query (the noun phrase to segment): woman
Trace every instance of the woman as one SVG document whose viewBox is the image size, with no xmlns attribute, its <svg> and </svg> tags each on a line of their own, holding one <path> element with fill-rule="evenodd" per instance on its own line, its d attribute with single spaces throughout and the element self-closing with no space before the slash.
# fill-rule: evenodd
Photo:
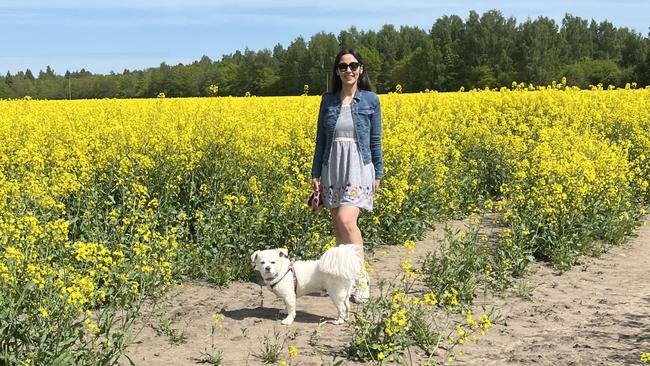
<svg viewBox="0 0 650 366">
<path fill-rule="evenodd" d="M 353 49 L 345 49 L 336 56 L 333 69 L 332 90 L 323 96 L 319 111 L 315 151 L 312 166 L 312 188 L 314 192 L 321 192 L 325 207 L 330 209 L 337 244 L 355 244 L 359 246 L 359 254 L 363 259 L 363 241 L 361 232 L 357 225 L 357 220 L 361 209 L 372 211 L 375 193 L 383 177 L 382 130 L 380 103 L 376 94 L 370 91 L 370 83 L 360 55 Z M 369 287 L 366 273 L 355 284 L 351 300 L 364 303 L 369 297 Z"/>
</svg>

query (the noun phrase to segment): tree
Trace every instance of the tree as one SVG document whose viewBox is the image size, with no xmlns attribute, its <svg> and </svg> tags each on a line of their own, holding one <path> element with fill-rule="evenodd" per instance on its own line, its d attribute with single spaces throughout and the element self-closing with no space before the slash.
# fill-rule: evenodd
<svg viewBox="0 0 650 366">
<path fill-rule="evenodd" d="M 145 93 L 146 96 L 151 98 L 155 97 L 161 92 L 170 97 L 182 96 L 182 93 L 180 89 L 180 85 L 171 67 L 164 62 L 162 62 L 158 68 L 154 68 L 150 70 Z"/>
<path fill-rule="evenodd" d="M 337 38 L 339 45 L 340 49 L 358 48 L 361 42 L 360 35 L 355 26 L 351 26 L 348 30 L 344 30 L 340 32 Z"/>
<path fill-rule="evenodd" d="M 377 44 L 378 46 L 378 39 L 377 32 L 373 31 L 374 30 L 370 30 L 368 31 L 364 31 L 360 32 L 359 39 L 359 44 L 370 49 L 378 49 Z"/>
<path fill-rule="evenodd" d="M 16 98 L 16 95 L 7 81 L 11 76 L 9 74 L 9 77 L 1 78 L 0 76 L 0 99 L 5 99 Z"/>
<path fill-rule="evenodd" d="M 376 88 L 375 82 L 374 81 L 377 75 L 381 74 L 381 57 L 376 49 L 368 48 L 364 46 L 358 46 L 356 49 L 360 55 L 363 59 L 364 63 L 364 71 L 369 77 L 372 86 Z"/>
<path fill-rule="evenodd" d="M 288 47 L 285 56 L 285 61 L 279 67 L 279 72 L 278 93 L 282 95 L 294 95 L 298 94 L 303 90 L 303 86 L 309 81 L 306 78 L 309 66 L 307 65 L 308 55 L 307 45 L 303 37 L 297 37 Z"/>
<path fill-rule="evenodd" d="M 377 34 L 377 49 L 382 58 L 382 72 L 377 77 L 377 88 L 379 92 L 383 92 L 391 90 L 394 86 L 391 81 L 391 75 L 390 73 L 398 59 L 398 54 L 400 51 L 400 46 L 401 40 L 400 35 L 392 24 L 388 24 L 383 26 L 381 30 Z"/>
<path fill-rule="evenodd" d="M 56 76 L 53 69 L 48 65 L 45 72 L 41 70 L 38 77 L 39 80 L 54 79 Z"/>
<path fill-rule="evenodd" d="M 540 17 L 533 21 L 528 20 L 519 27 L 518 46 L 517 54 L 519 75 L 519 80 L 530 82 L 536 84 L 543 84 L 559 78 L 560 68 L 560 55 L 562 54 L 563 40 L 558 32 L 558 28 L 554 20 L 544 17 Z"/>
<path fill-rule="evenodd" d="M 466 69 L 480 65 L 484 62 L 485 48 L 481 43 L 481 38 L 482 28 L 479 14 L 472 10 L 465 22 L 460 44 L 460 54 L 463 61 L 463 65 Z"/>
<path fill-rule="evenodd" d="M 432 82 L 436 77 L 433 73 L 435 73 L 435 65 L 437 60 L 433 58 L 432 46 L 429 42 L 424 48 L 420 47 L 398 62 L 393 70 L 392 79 L 395 85 L 400 84 L 403 91 L 410 92 L 416 92 L 431 88 Z"/>
<path fill-rule="evenodd" d="M 566 44 L 563 54 L 561 58 L 563 63 L 568 64 L 572 64 L 581 61 L 591 59 L 593 54 L 594 40 L 589 28 L 588 21 L 579 17 L 573 16 L 569 14 L 566 14 L 562 21 L 562 26 L 560 30 L 560 33 Z"/>
<path fill-rule="evenodd" d="M 499 11 L 491 10 L 480 16 L 475 12 L 471 11 L 462 32 L 460 54 L 463 65 L 464 72 L 463 84 L 470 86 L 483 86 L 488 80 L 490 84 L 507 84 L 515 77 L 513 55 L 514 51 L 516 34 L 516 22 L 514 18 L 505 19 Z"/>
<path fill-rule="evenodd" d="M 459 78 L 462 71 L 462 60 L 460 54 L 461 50 L 462 34 L 464 30 L 464 25 L 462 19 L 455 15 L 453 16 L 444 16 L 435 22 L 430 32 L 433 47 L 439 54 L 438 60 L 434 66 L 435 70 L 432 82 L 432 87 L 437 89 L 449 91 L 452 90 L 458 90 L 461 84 Z"/>
<path fill-rule="evenodd" d="M 511 82 L 515 76 L 515 71 L 514 62 L 511 55 L 514 53 L 516 33 L 516 20 L 512 18 L 505 19 L 499 11 L 492 10 L 485 13 L 481 16 L 481 43 L 485 48 L 485 58 L 480 66 L 488 66 L 484 70 L 494 76 L 493 82 L 489 77 L 481 77 L 475 80 L 480 81 L 480 85 L 492 84 L 490 86 L 505 85 Z"/>
<path fill-rule="evenodd" d="M 242 69 L 249 73 L 252 77 L 252 86 L 251 91 L 255 91 L 261 95 L 275 95 L 276 83 L 278 82 L 279 78 L 278 74 L 279 68 L 276 62 L 273 58 L 270 50 L 265 49 L 254 53 L 250 54 L 251 60 L 243 65 Z M 253 67 L 248 68 L 249 65 Z"/>
<path fill-rule="evenodd" d="M 124 70 L 121 77 L 118 76 L 117 83 L 117 92 L 115 97 L 119 98 L 123 98 L 136 97 L 142 95 L 138 88 L 138 84 L 144 79 L 142 71 L 134 72 L 129 72 L 128 70 Z"/>
<path fill-rule="evenodd" d="M 96 76 L 92 78 L 93 84 L 92 83 L 93 93 L 94 98 L 112 98 L 116 96 L 117 92 L 118 83 L 114 78 L 110 77 L 102 77 Z"/>
<path fill-rule="evenodd" d="M 310 92 L 317 94 L 321 94 L 327 91 L 327 87 L 332 76 L 332 69 L 334 58 L 339 52 L 339 44 L 334 34 L 321 32 L 312 36 L 308 45 L 308 57 L 307 61 L 308 71 L 306 77 L 307 83 L 310 88 Z"/>
<path fill-rule="evenodd" d="M 426 32 L 418 27 L 405 26 L 401 26 L 399 33 L 400 42 L 397 54 L 397 59 L 402 59 L 411 53 L 418 48 L 422 48 L 427 47 L 430 40 Z"/>
<path fill-rule="evenodd" d="M 286 61 L 285 60 L 287 51 L 284 48 L 282 44 L 279 43 L 274 46 L 273 53 L 273 57 L 276 61 L 277 62 L 281 64 Z"/>
<path fill-rule="evenodd" d="M 645 45 L 646 53 L 645 62 L 640 64 L 635 67 L 635 77 L 637 81 L 643 85 L 650 85 L 650 39 L 646 39 L 644 43 Z"/>
<path fill-rule="evenodd" d="M 598 24 L 592 20 L 590 28 L 594 38 L 594 59 L 610 59 L 617 60 L 621 58 L 620 44 L 618 38 L 618 32 L 611 22 L 607 21 L 603 21 Z"/>
<path fill-rule="evenodd" d="M 360 52 L 374 88 L 381 93 L 393 90 L 398 82 L 404 91 L 434 90 L 453 91 L 462 87 L 495 87 L 517 81 L 544 85 L 567 75 L 569 83 L 583 86 L 600 83 L 622 86 L 627 82 L 636 81 L 640 87 L 650 84 L 650 34 L 644 35 L 624 27 L 618 29 L 609 21 L 589 21 L 566 13 L 560 27 L 548 18 L 529 19 L 518 25 L 516 19 L 504 17 L 500 11 L 490 10 L 481 14 L 471 10 L 465 20 L 455 14 L 437 18 L 428 32 L 417 27 L 386 24 L 379 30 L 359 30 L 354 26 L 335 34 L 322 32 L 312 35 L 308 41 L 299 36 L 286 48 L 278 42 L 272 49 L 236 51 L 216 61 L 205 55 L 187 65 L 180 64 L 172 66 L 162 62 L 159 67 L 101 75 L 92 73 L 83 68 L 77 71 L 66 71 L 64 76 L 57 75 L 50 65 L 35 78 L 30 69 L 0 77 L 0 98 L 31 96 L 38 99 L 60 99 L 68 97 L 68 81 L 72 87 L 72 98 L 99 98 L 108 97 L 129 98 L 154 97 L 162 92 L 171 97 L 210 96 L 209 85 L 219 85 L 219 95 L 243 95 L 247 92 L 257 95 L 300 95 L 307 83 L 312 94 L 324 93 L 332 76 L 332 59 L 340 49 L 355 48 Z"/>
<path fill-rule="evenodd" d="M 34 78 L 29 69 L 24 72 L 19 72 L 13 79 L 11 87 L 17 97 L 31 96 L 34 97 L 36 90 L 34 86 Z"/>
<path fill-rule="evenodd" d="M 633 32 L 627 28 L 619 28 L 617 37 L 620 41 L 621 53 L 620 66 L 624 68 L 633 68 L 637 65 L 643 64 L 646 60 L 647 46 L 641 34 Z"/>
<path fill-rule="evenodd" d="M 33 74 L 29 68 L 27 68 L 24 74 L 24 78 L 31 81 L 34 81 L 35 79 Z"/>
<path fill-rule="evenodd" d="M 619 85 L 624 75 L 614 60 L 585 60 L 566 67 L 564 72 L 570 85 L 576 85 L 585 88 L 591 85 L 596 85 L 601 83 L 606 87 L 609 85 Z"/>
</svg>

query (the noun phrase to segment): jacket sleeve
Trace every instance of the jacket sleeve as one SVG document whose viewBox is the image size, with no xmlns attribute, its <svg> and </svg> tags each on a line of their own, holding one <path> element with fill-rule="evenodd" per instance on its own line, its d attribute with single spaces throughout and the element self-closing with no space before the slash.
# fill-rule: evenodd
<svg viewBox="0 0 650 366">
<path fill-rule="evenodd" d="M 317 125 L 316 140 L 311 172 L 312 178 L 320 178 L 321 174 L 323 159 L 326 141 L 326 133 L 324 125 L 324 109 L 326 105 L 325 100 L 328 94 L 324 94 L 322 98 L 320 104 Z"/>
<path fill-rule="evenodd" d="M 381 107 L 379 99 L 375 94 L 375 98 L 376 98 L 374 111 L 372 117 L 370 129 L 370 149 L 372 162 L 375 170 L 375 179 L 382 179 L 384 175 L 384 167 L 382 147 L 382 122 Z"/>
</svg>

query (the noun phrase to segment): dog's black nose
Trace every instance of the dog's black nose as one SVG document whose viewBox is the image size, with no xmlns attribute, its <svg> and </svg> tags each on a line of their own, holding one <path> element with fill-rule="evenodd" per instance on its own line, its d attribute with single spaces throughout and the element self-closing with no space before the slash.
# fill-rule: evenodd
<svg viewBox="0 0 650 366">
<path fill-rule="evenodd" d="M 265 269 L 265 270 L 270 271 L 271 267 L 270 266 L 266 266 Z"/>
</svg>

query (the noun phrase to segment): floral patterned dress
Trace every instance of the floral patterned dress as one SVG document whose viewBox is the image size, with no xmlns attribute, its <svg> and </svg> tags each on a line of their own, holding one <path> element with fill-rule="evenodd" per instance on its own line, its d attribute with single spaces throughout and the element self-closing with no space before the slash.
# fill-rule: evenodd
<svg viewBox="0 0 650 366">
<path fill-rule="evenodd" d="M 321 187 L 324 198 L 324 205 L 328 208 L 336 208 L 342 206 L 355 206 L 369 211 L 373 209 L 374 195 L 374 185 L 375 175 L 373 163 L 365 165 L 359 150 L 356 138 L 350 105 L 343 105 L 336 123 L 334 139 L 327 165 L 322 166 Z"/>
</svg>

